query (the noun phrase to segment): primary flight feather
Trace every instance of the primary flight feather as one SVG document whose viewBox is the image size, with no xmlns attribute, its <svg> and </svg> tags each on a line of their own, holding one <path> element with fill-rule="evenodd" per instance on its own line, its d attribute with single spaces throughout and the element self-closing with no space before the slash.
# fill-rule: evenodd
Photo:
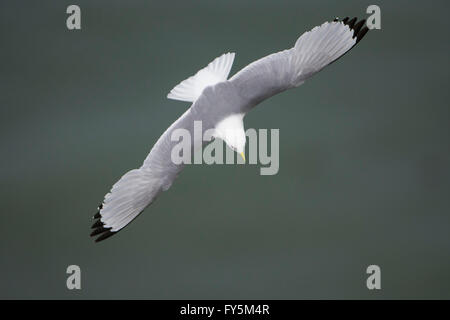
<svg viewBox="0 0 450 320">
<path fill-rule="evenodd" d="M 103 240 L 115 234 L 133 220 L 149 205 L 155 200 L 159 193 L 168 189 L 183 168 L 183 164 L 174 164 L 171 160 L 171 149 L 177 143 L 171 140 L 171 133 L 176 129 L 187 129 L 192 133 L 194 129 L 194 121 L 202 121 L 202 130 L 214 129 L 214 137 L 222 139 L 231 148 L 244 157 L 246 139 L 243 122 L 244 115 L 262 101 L 285 90 L 299 86 L 306 80 L 342 56 L 358 43 L 368 31 L 364 20 L 357 22 L 356 18 L 346 19 L 324 23 L 301 35 L 296 42 L 293 48 L 269 55 L 252 63 L 227 80 L 234 58 L 234 53 L 227 53 L 217 58 L 206 67 L 171 90 L 167 97 L 171 99 L 192 102 L 191 107 L 165 131 L 156 143 L 140 168 L 129 171 L 114 185 L 98 208 L 98 212 L 94 216 L 93 230 L 90 236 L 97 236 L 96 242 Z"/>
</svg>

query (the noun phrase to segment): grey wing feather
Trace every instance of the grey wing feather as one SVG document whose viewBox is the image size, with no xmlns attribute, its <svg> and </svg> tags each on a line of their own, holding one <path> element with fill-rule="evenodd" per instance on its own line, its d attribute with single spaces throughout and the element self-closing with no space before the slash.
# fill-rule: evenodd
<svg viewBox="0 0 450 320">
<path fill-rule="evenodd" d="M 183 168 L 183 165 L 175 165 L 171 160 L 171 151 L 174 143 L 171 139 L 171 134 L 175 128 L 189 127 L 192 121 L 190 114 L 190 110 L 188 110 L 163 133 L 154 146 L 140 168 L 129 171 L 118 180 L 113 186 L 111 190 L 105 197 L 103 203 L 99 206 L 97 214 L 93 217 L 96 219 L 92 227 L 94 229 L 90 236 L 99 236 L 95 241 L 100 241 L 107 238 L 120 230 L 128 224 L 134 219 L 148 206 L 152 203 L 161 192 L 167 190 Z"/>
<path fill-rule="evenodd" d="M 263 100 L 290 88 L 296 87 L 350 50 L 367 32 L 367 27 L 361 28 L 366 20 L 362 20 L 355 25 L 356 18 L 348 21 L 348 18 L 341 21 L 326 22 L 299 37 L 293 48 L 269 55 L 252 63 L 233 76 L 230 80 L 239 94 L 247 102 L 242 105 L 242 111 L 246 112 Z"/>
</svg>

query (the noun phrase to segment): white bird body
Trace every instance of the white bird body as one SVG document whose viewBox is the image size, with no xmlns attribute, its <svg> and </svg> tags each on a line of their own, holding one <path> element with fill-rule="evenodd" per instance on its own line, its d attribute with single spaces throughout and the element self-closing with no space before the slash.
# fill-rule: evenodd
<svg viewBox="0 0 450 320">
<path fill-rule="evenodd" d="M 165 131 L 156 143 L 140 168 L 129 171 L 112 187 L 111 192 L 107 194 L 96 215 L 91 236 L 100 235 L 96 241 L 105 239 L 122 229 L 146 208 L 163 191 L 168 190 L 183 168 L 183 164 L 174 164 L 171 160 L 171 151 L 176 142 L 172 141 L 171 134 L 176 129 L 182 128 L 194 132 L 194 121 L 202 121 L 202 131 L 213 129 L 215 137 L 224 140 L 229 147 L 243 155 L 246 140 L 243 121 L 245 114 L 262 101 L 280 92 L 296 87 L 350 50 L 368 31 L 367 27 L 363 27 L 364 19 L 355 24 L 356 18 L 350 20 L 346 19 L 339 21 L 327 22 L 303 34 L 296 42 L 293 48 L 269 55 L 252 63 L 227 80 L 235 55 L 234 53 L 227 53 L 217 58 L 206 67 L 202 69 L 193 76 L 183 81 L 168 94 L 168 98 L 178 100 L 192 102 L 191 107 Z M 204 141 L 194 141 L 193 146 L 202 145 Z"/>
</svg>

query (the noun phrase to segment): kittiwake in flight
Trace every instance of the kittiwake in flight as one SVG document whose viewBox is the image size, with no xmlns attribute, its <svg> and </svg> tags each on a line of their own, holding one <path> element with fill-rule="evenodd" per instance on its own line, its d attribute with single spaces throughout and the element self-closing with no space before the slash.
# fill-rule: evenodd
<svg viewBox="0 0 450 320">
<path fill-rule="evenodd" d="M 174 164 L 171 160 L 171 149 L 177 142 L 171 140 L 171 133 L 176 129 L 183 128 L 193 133 L 195 121 L 202 121 L 203 131 L 210 129 L 214 130 L 213 136 L 222 140 L 245 159 L 244 153 L 246 141 L 243 120 L 245 115 L 263 100 L 288 89 L 298 87 L 315 74 L 345 54 L 361 40 L 368 30 L 364 20 L 357 22 L 357 18 L 340 20 L 336 18 L 330 22 L 326 22 L 301 35 L 292 48 L 269 55 L 250 64 L 228 79 L 234 58 L 234 53 L 227 53 L 217 58 L 194 75 L 178 84 L 167 96 L 170 99 L 192 102 L 191 107 L 167 129 L 157 141 L 140 168 L 129 171 L 115 183 L 98 208 L 98 212 L 94 216 L 91 236 L 97 236 L 96 242 L 103 240 L 115 234 L 127 225 L 152 203 L 161 192 L 168 190 L 175 179 L 183 168 L 184 164 Z"/>
</svg>

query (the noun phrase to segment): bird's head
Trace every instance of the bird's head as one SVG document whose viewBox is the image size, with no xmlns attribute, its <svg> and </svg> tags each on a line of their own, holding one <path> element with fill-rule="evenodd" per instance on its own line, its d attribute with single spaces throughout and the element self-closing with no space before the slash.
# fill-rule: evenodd
<svg viewBox="0 0 450 320">
<path fill-rule="evenodd" d="M 228 146 L 233 150 L 239 154 L 240 154 L 244 161 L 245 162 L 246 161 L 245 156 L 245 150 L 246 138 L 245 131 L 243 130 L 234 130 L 229 132 L 226 135 L 223 139 Z"/>
<path fill-rule="evenodd" d="M 245 160 L 245 155 L 246 135 L 244 130 L 243 121 L 243 115 L 239 114 L 235 114 L 230 116 L 219 122 L 215 129 L 215 137 L 222 139 L 229 147 L 240 155 Z"/>
</svg>

